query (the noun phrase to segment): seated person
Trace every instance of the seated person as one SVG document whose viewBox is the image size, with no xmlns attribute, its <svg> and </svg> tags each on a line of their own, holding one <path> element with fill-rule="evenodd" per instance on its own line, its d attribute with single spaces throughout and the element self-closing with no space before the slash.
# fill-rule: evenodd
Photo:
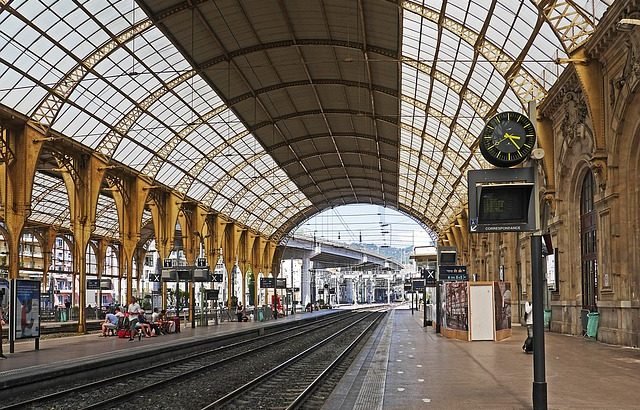
<svg viewBox="0 0 640 410">
<path fill-rule="evenodd" d="M 163 325 L 158 308 L 153 308 L 153 312 L 151 318 L 151 322 L 150 324 L 156 335 L 164 334 Z"/>
<path fill-rule="evenodd" d="M 246 311 L 244 307 L 240 301 L 237 306 L 236 315 L 237 313 L 237 320 L 238 322 L 247 321 L 246 318 Z"/>
<path fill-rule="evenodd" d="M 123 316 L 120 310 L 120 308 L 116 308 L 115 311 L 117 313 L 107 313 L 105 320 L 101 325 L 102 333 L 102 337 L 107 337 L 108 330 L 114 331 L 117 329 L 120 317 Z"/>
<path fill-rule="evenodd" d="M 173 333 L 175 330 L 175 322 L 167 317 L 167 313 L 165 309 L 164 309 L 160 311 L 159 317 L 159 321 L 161 324 L 161 328 L 164 333 Z"/>
<path fill-rule="evenodd" d="M 136 328 L 140 328 L 145 336 L 148 337 L 152 337 L 151 328 L 150 323 L 149 323 L 144 315 L 144 310 L 140 309 L 138 317 L 138 320 L 136 324 Z"/>
</svg>

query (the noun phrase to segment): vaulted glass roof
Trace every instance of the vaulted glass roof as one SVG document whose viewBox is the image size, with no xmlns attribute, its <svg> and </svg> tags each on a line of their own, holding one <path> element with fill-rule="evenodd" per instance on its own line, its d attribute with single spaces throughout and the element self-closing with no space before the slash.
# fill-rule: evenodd
<svg viewBox="0 0 640 410">
<path fill-rule="evenodd" d="M 376 203 L 411 214 L 436 231 L 444 230 L 466 203 L 466 170 L 486 167 L 475 142 L 487 118 L 502 110 L 524 111 L 528 101 L 542 101 L 564 67 L 556 62 L 585 43 L 613 0 L 502 1 L 494 0 L 315 1 L 205 2 L 162 1 L 0 0 L 0 104 L 30 117 L 45 132 L 53 130 L 92 149 L 114 163 L 124 165 L 267 236 L 281 237 L 302 220 L 328 207 L 353 202 Z M 62 226 L 68 218 L 64 184 L 52 174 L 36 175 L 32 220 Z M 117 218 L 113 200 L 102 195 L 97 213 L 102 220 Z M 98 221 L 96 235 L 119 236 L 117 223 Z"/>
</svg>

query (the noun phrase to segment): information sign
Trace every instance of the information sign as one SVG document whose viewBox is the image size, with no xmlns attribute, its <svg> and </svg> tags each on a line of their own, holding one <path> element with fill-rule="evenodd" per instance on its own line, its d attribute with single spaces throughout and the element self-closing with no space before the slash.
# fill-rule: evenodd
<svg viewBox="0 0 640 410">
<path fill-rule="evenodd" d="M 276 288 L 279 289 L 286 289 L 287 286 L 286 285 L 287 283 L 286 278 L 276 278 Z"/>
<path fill-rule="evenodd" d="M 413 282 L 413 289 L 416 291 L 423 291 L 425 287 L 425 280 L 423 279 L 414 279 Z"/>
<path fill-rule="evenodd" d="M 206 299 L 209 300 L 218 300 L 219 294 L 219 290 L 215 289 L 207 289 L 206 291 L 205 289 Z"/>
<path fill-rule="evenodd" d="M 410 280 L 409 279 L 405 279 L 404 286 L 404 291 L 408 291 L 412 290 L 412 284 Z"/>
<path fill-rule="evenodd" d="M 88 290 L 99 290 L 100 288 L 100 281 L 97 279 L 87 279 L 86 282 L 87 283 L 86 288 Z"/>
<path fill-rule="evenodd" d="M 442 281 L 468 281 L 467 267 L 463 265 L 453 265 L 449 266 L 439 266 L 439 279 Z"/>
<path fill-rule="evenodd" d="M 261 278 L 260 279 L 260 287 L 261 289 L 265 289 L 274 288 L 275 286 L 275 279 L 272 277 L 263 277 Z"/>
</svg>

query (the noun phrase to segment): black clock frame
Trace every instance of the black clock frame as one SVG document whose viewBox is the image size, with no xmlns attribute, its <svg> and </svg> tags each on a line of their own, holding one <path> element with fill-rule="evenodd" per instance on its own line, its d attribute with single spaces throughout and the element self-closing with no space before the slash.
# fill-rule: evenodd
<svg viewBox="0 0 640 410">
<path fill-rule="evenodd" d="M 511 167 L 519 164 L 529 157 L 535 147 L 536 137 L 535 128 L 529 118 L 525 115 L 517 112 L 510 111 L 506 111 L 497 114 L 488 120 L 480 136 L 479 144 L 481 153 L 488 162 L 495 166 L 505 168 Z M 523 143 L 515 152 L 519 153 L 516 158 L 510 159 L 511 152 L 502 151 L 498 147 L 494 133 L 499 129 L 501 133 L 503 128 L 508 123 L 514 123 L 518 125 L 520 129 L 513 130 L 515 137 Z M 515 143 L 512 139 L 510 143 Z"/>
</svg>

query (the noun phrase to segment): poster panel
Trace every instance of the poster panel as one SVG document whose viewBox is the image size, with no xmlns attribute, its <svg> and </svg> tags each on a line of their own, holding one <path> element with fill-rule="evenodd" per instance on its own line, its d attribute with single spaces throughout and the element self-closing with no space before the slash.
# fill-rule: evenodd
<svg viewBox="0 0 640 410">
<path fill-rule="evenodd" d="M 15 279 L 16 305 L 14 323 L 16 324 L 15 329 L 15 339 L 32 338 L 40 338 L 40 281 Z"/>
<path fill-rule="evenodd" d="M 468 330 L 468 290 L 467 282 L 451 282 L 449 283 L 445 283 L 446 291 L 445 299 L 446 306 L 445 310 L 446 314 L 446 327 L 450 329 L 466 331 Z"/>
<path fill-rule="evenodd" d="M 495 316 L 495 321 L 496 331 L 511 329 L 511 287 L 510 282 L 494 282 Z"/>
</svg>

